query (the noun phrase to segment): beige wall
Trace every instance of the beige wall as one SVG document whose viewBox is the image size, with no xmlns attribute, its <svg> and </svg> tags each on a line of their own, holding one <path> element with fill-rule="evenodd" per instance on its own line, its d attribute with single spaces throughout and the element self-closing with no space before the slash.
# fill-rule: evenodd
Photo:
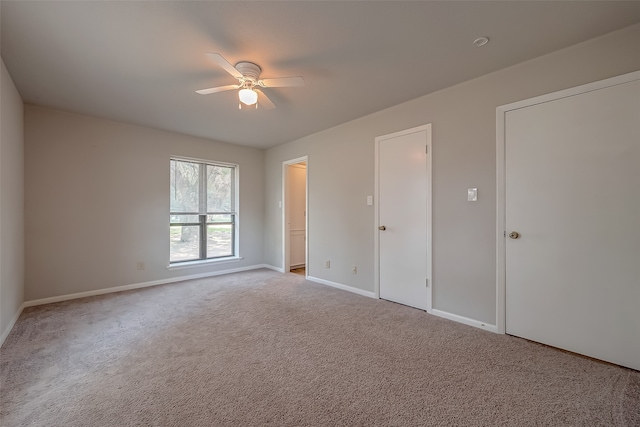
<svg viewBox="0 0 640 427">
<path fill-rule="evenodd" d="M 25 300 L 30 300 L 251 266 L 263 264 L 264 151 L 30 105 L 25 105 L 26 277 Z M 239 164 L 239 237 L 241 261 L 177 270 L 168 270 L 169 159 L 171 155 Z M 138 261 L 145 263 L 145 270 L 137 270 Z"/>
<path fill-rule="evenodd" d="M 8 332 L 23 303 L 24 289 L 24 246 L 23 242 L 24 230 L 24 157 L 23 128 L 23 102 L 2 60 L 0 83 L 0 194 L 0 345 Z"/>
<path fill-rule="evenodd" d="M 309 206 L 309 275 L 373 292 L 374 237 L 374 209 L 366 205 L 366 197 L 374 192 L 374 137 L 428 123 L 433 123 L 433 308 L 490 324 L 496 322 L 496 253 L 496 107 L 516 101 L 633 71 L 640 70 L 640 25 L 636 25 L 414 100 L 333 128 L 268 150 L 266 156 L 265 263 L 282 268 L 281 213 L 278 204 L 282 194 L 281 163 L 308 154 Z M 478 187 L 478 203 L 466 202 L 467 187 Z M 351 265 L 358 265 L 358 275 L 351 274 Z M 324 269 L 324 260 L 331 260 L 331 269 Z"/>
</svg>

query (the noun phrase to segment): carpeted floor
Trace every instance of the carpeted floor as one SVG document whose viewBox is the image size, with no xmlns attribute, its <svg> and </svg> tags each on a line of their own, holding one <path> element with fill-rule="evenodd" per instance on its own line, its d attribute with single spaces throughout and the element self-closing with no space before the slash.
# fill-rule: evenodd
<svg viewBox="0 0 640 427">
<path fill-rule="evenodd" d="M 259 270 L 65 302 L 26 309 L 3 346 L 0 357 L 1 401 L 0 426 L 266 426 L 640 426 L 640 372 L 606 364 L 512 337 L 489 333 L 386 301 L 376 300 L 306 281 L 301 275 Z"/>
</svg>

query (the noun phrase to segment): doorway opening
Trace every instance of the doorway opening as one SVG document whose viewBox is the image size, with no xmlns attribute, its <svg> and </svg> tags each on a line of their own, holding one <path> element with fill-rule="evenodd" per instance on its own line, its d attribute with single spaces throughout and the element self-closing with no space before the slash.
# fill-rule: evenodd
<svg viewBox="0 0 640 427">
<path fill-rule="evenodd" d="M 283 203 L 282 207 L 283 219 L 283 267 L 284 271 L 308 276 L 308 201 L 308 156 L 298 158 L 283 162 Z"/>
</svg>

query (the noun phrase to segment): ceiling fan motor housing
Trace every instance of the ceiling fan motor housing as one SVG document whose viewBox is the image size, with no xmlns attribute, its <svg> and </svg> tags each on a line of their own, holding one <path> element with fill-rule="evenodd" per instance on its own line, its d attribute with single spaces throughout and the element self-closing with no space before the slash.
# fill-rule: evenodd
<svg viewBox="0 0 640 427">
<path fill-rule="evenodd" d="M 261 68 L 256 64 L 249 62 L 240 62 L 235 65 L 235 68 L 248 80 L 252 80 L 254 83 L 258 81 L 261 72 Z"/>
</svg>

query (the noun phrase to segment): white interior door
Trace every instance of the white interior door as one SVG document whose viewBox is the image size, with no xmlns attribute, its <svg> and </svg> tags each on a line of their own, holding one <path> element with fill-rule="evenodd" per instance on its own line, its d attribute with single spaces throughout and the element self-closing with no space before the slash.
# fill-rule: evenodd
<svg viewBox="0 0 640 427">
<path fill-rule="evenodd" d="M 506 332 L 518 336 L 636 369 L 640 369 L 640 80 L 633 81 L 508 111 L 505 118 L 506 180 L 506 230 L 519 232 L 520 238 L 506 238 Z"/>
<path fill-rule="evenodd" d="M 430 293 L 427 287 L 428 270 L 427 233 L 428 192 L 427 147 L 430 140 L 430 125 L 421 127 L 376 139 L 378 156 L 378 209 L 379 285 L 379 293 L 381 298 L 426 310 L 430 309 Z"/>
</svg>

